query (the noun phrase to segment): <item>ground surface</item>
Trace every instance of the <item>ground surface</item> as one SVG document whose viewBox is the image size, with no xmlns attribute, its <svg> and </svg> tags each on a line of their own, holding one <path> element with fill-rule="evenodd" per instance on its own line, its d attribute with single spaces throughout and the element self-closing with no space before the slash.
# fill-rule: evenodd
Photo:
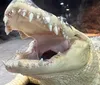
<svg viewBox="0 0 100 85">
<path fill-rule="evenodd" d="M 13 40 L 0 44 L 0 85 L 4 85 L 10 81 L 15 77 L 15 74 L 10 73 L 6 71 L 2 62 L 3 61 L 7 61 L 13 57 L 14 57 L 14 56 L 16 52 L 16 50 L 20 49 L 18 48 L 23 49 L 23 48 L 26 44 L 28 47 L 28 45 L 31 40 L 24 40 L 16 39 L 18 40 Z"/>
<path fill-rule="evenodd" d="M 27 45 L 29 44 L 31 40 L 30 39 L 26 40 L 22 40 L 18 39 L 15 40 L 14 38 L 13 40 L 0 44 L 0 85 L 4 85 L 10 81 L 15 77 L 15 74 L 10 73 L 6 71 L 2 62 L 2 59 L 4 61 L 8 61 L 10 59 L 14 58 L 14 57 L 16 50 L 21 49 L 22 51 L 24 47 L 25 49 L 25 46 L 29 46 Z M 100 41 L 100 37 L 94 37 L 93 39 L 92 37 L 93 43 L 94 43 L 97 50 L 99 50 L 100 48 L 100 43 L 99 45 Z"/>
</svg>

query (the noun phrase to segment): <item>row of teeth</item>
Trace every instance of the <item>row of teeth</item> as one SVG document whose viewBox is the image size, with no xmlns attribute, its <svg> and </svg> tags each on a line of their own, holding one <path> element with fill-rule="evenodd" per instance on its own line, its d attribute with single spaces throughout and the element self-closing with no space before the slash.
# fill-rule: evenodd
<svg viewBox="0 0 100 85">
<path fill-rule="evenodd" d="M 25 67 L 33 69 L 32 68 L 32 67 L 36 67 L 36 68 L 40 66 L 47 66 L 51 64 L 49 62 L 45 62 L 41 59 L 38 63 L 32 63 L 28 64 L 28 62 L 25 66 Z M 3 64 L 6 68 L 7 69 L 10 71 L 12 69 L 14 68 L 12 67 L 16 67 L 20 66 L 20 67 L 24 65 L 20 65 L 23 63 L 19 61 L 18 60 L 17 64 L 14 64 L 10 61 L 7 62 L 3 61 L 2 62 Z"/>
<path fill-rule="evenodd" d="M 50 60 L 46 61 L 44 61 L 43 58 L 41 58 L 38 63 L 34 64 L 36 63 L 31 64 L 33 63 L 30 64 L 33 65 L 34 67 L 41 66 L 48 66 L 52 64 L 54 62 L 52 60 L 48 61 Z M 8 61 L 9 62 L 2 61 L 4 65 L 8 68 L 13 67 L 14 65 L 18 65 L 17 64 L 12 64 Z M 59 52 L 57 57 L 56 58 L 60 57 L 62 56 L 58 56 L 62 53 Z M 18 64 L 20 66 L 22 63 L 21 64 L 19 60 Z M 29 67 L 28 64 L 29 66 L 28 62 L 26 66 Z M 32 67 L 32 66 L 31 65 L 31 67 Z"/>
<path fill-rule="evenodd" d="M 43 58 L 41 58 L 38 63 L 34 64 L 30 63 L 32 64 L 30 65 L 34 65 L 34 67 L 41 66 L 47 66 L 52 64 L 53 63 L 52 59 L 51 61 L 46 61 L 44 62 Z M 10 64 L 10 62 L 8 62 L 2 61 L 4 65 L 8 68 L 15 66 L 13 65 L 15 64 Z M 62 56 L 59 56 L 62 54 L 59 52 L 57 58 Z M 19 65 L 23 63 L 19 63 L 21 62 L 19 61 L 18 65 L 21 66 Z M 28 67 L 28 62 L 26 66 Z M 16 63 L 15 65 L 17 65 Z M 32 67 L 33 66 L 31 66 L 31 67 Z"/>
<path fill-rule="evenodd" d="M 32 22 L 33 19 L 37 19 L 37 20 L 40 20 L 43 21 L 43 23 L 47 24 L 50 31 L 54 31 L 55 34 L 58 35 L 59 34 L 60 28 L 56 24 L 55 25 L 51 24 L 51 19 L 49 15 L 44 17 L 43 15 L 40 14 L 39 13 L 35 14 L 31 12 L 29 13 L 29 17 L 28 18 L 29 18 L 29 22 Z M 25 10 L 20 9 L 18 10 L 18 13 L 21 13 L 22 16 L 25 17 L 26 14 L 27 14 L 27 11 Z M 41 16 L 43 16 L 41 17 Z M 43 18 L 42 17 L 43 17 Z M 61 22 L 62 22 L 62 21 Z M 54 29 L 53 29 L 54 28 Z"/>
<path fill-rule="evenodd" d="M 62 33 L 64 38 L 66 39 L 70 39 L 69 38 L 66 34 L 64 30 L 65 29 L 62 29 Z"/>
<path fill-rule="evenodd" d="M 39 13 L 35 14 L 32 12 L 31 11 L 28 15 L 30 16 L 28 16 L 29 22 L 32 22 L 33 19 L 36 19 L 42 21 L 41 23 L 46 23 L 44 24 L 48 25 L 48 27 L 51 32 L 54 31 L 55 34 L 58 35 L 60 30 L 61 29 L 63 29 L 56 24 L 52 24 L 51 22 L 51 18 L 50 15 L 46 16 L 44 16 L 40 14 Z M 20 14 L 24 17 L 26 17 L 27 13 L 28 13 L 27 10 L 21 9 L 19 9 L 18 12 Z M 12 15 L 16 13 L 15 10 L 11 10 L 10 13 L 10 15 Z M 64 22 L 62 16 L 60 19 L 60 23 L 62 24 Z M 4 21 L 5 21 L 5 25 L 7 23 L 8 19 L 7 17 Z M 62 33 L 64 37 L 65 39 L 66 37 L 67 36 L 63 33 Z M 58 19 L 59 19 L 59 18 L 58 17 Z"/>
</svg>

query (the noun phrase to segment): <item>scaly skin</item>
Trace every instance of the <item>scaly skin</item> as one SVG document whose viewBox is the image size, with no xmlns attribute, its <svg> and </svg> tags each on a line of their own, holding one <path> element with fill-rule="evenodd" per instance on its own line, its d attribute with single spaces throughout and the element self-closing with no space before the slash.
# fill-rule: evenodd
<svg viewBox="0 0 100 85">
<path fill-rule="evenodd" d="M 6 63 L 5 66 L 8 71 L 16 73 L 19 73 L 24 74 L 22 75 L 18 75 L 16 79 L 15 79 L 6 85 L 26 85 L 26 83 L 30 81 L 37 84 L 44 85 L 98 85 L 100 84 L 99 79 L 99 61 L 93 46 L 90 40 L 86 35 L 81 32 L 77 30 L 72 26 L 66 25 L 63 21 L 58 19 L 55 15 L 49 13 L 39 8 L 33 4 L 32 3 L 30 0 L 13 0 L 7 8 L 4 15 L 5 28 L 5 32 L 8 34 L 13 30 L 17 30 L 20 34 L 21 38 L 25 38 L 30 37 L 34 38 L 34 36 L 35 34 L 40 35 L 44 34 L 48 35 L 49 34 L 55 37 L 63 37 L 67 40 L 70 40 L 71 44 L 72 44 L 69 50 L 64 52 L 65 53 L 59 53 L 47 61 L 39 60 L 29 60 L 26 58 L 31 52 L 34 42 L 31 42 L 31 43 L 28 49 L 22 54 L 17 55 L 23 59 L 21 59 L 13 61 L 12 60 Z M 35 15 L 35 20 L 33 19 L 33 15 Z M 27 76 L 23 76 L 23 75 L 25 75 Z"/>
</svg>

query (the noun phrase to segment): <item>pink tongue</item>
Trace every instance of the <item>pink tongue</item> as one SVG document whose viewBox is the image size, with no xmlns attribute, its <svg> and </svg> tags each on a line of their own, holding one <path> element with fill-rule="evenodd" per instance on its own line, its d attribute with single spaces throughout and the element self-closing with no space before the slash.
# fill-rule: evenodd
<svg viewBox="0 0 100 85">
<path fill-rule="evenodd" d="M 47 50 L 49 51 L 44 52 L 41 57 L 40 59 L 43 58 L 44 60 L 49 59 L 53 56 L 57 54 L 57 53 L 51 50 Z"/>
</svg>

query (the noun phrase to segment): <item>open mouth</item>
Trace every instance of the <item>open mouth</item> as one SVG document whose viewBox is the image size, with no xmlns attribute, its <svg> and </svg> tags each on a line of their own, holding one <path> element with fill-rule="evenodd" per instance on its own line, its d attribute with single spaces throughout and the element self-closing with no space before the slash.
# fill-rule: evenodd
<svg viewBox="0 0 100 85">
<path fill-rule="evenodd" d="M 71 45 L 70 40 L 66 39 L 62 38 L 64 37 L 60 37 L 49 35 L 40 35 L 42 36 L 39 35 L 34 36 L 36 37 L 29 45 L 29 46 L 25 52 L 20 52 L 16 54 L 19 59 L 38 59 L 39 60 L 40 59 L 47 60 L 51 58 L 55 55 L 61 53 L 67 52 Z"/>
<path fill-rule="evenodd" d="M 5 24 L 5 31 L 8 35 L 12 30 L 17 30 L 22 38 L 26 38 L 29 37 L 33 38 L 33 40 L 29 45 L 29 46 L 25 52 L 21 52 L 16 54 L 18 60 L 6 62 L 6 68 L 8 71 L 20 73 L 28 75 L 37 74 L 51 73 L 64 71 L 74 69 L 80 68 L 82 66 L 86 64 L 89 57 L 85 57 L 88 56 L 90 51 L 89 48 L 88 38 L 83 34 L 78 31 L 68 24 L 65 24 L 62 17 L 59 19 L 54 15 L 43 10 L 39 8 L 31 2 L 28 2 L 31 0 L 21 0 L 23 1 L 16 0 L 18 1 L 13 1 L 8 7 L 5 12 L 4 20 Z M 80 56 L 83 55 L 83 57 Z"/>
<path fill-rule="evenodd" d="M 34 3 L 30 2 L 28 2 L 29 4 L 34 6 L 34 12 L 31 12 L 25 9 L 21 8 L 17 8 L 17 9 L 14 7 L 9 10 L 10 11 L 5 12 L 5 19 L 4 17 L 5 24 L 7 28 L 5 28 L 5 32 L 8 34 L 13 30 L 17 30 L 22 38 L 31 37 L 35 39 L 30 43 L 30 44 L 28 49 L 24 52 L 17 53 L 17 55 L 19 58 L 23 59 L 27 58 L 25 59 L 41 59 L 41 58 L 45 60 L 52 58 L 53 56 L 59 53 L 63 53 L 63 52 L 68 50 L 69 49 L 71 44 L 70 43 L 70 39 L 69 41 L 68 36 L 66 36 L 64 32 L 61 31 L 61 27 L 60 24 L 64 22 L 63 21 L 62 16 L 59 20 L 61 21 L 59 23 L 56 18 L 51 14 L 47 12 L 43 11 L 43 13 L 41 9 L 38 9 L 38 8 Z M 20 27 L 17 29 L 11 29 L 15 27 L 11 26 L 13 25 L 11 21 L 15 14 L 16 12 L 17 19 L 18 19 L 17 21 L 15 19 L 15 23 L 16 22 L 21 22 L 22 23 L 20 24 L 24 24 L 24 26 L 26 22 L 29 27 L 31 26 L 29 25 L 33 23 L 33 26 L 37 28 L 39 28 L 39 25 L 41 26 L 40 28 L 42 27 L 42 30 L 43 31 L 35 31 L 34 34 L 31 33 L 26 30 L 20 29 Z M 52 18 L 54 17 L 56 19 L 54 23 L 53 24 L 53 20 Z M 18 3 L 23 3 L 19 1 Z M 11 3 L 15 3 L 14 1 Z M 25 22 L 22 21 L 25 20 Z M 57 22 L 58 24 L 58 25 L 56 24 Z M 22 25 L 21 25 L 22 28 L 23 25 Z M 26 27 L 28 28 L 27 25 Z M 9 17 L 9 21 L 8 19 Z M 51 22 L 52 20 L 52 24 Z M 40 30 L 41 30 L 41 29 L 38 29 Z M 19 56 L 20 54 L 20 57 Z"/>
</svg>

